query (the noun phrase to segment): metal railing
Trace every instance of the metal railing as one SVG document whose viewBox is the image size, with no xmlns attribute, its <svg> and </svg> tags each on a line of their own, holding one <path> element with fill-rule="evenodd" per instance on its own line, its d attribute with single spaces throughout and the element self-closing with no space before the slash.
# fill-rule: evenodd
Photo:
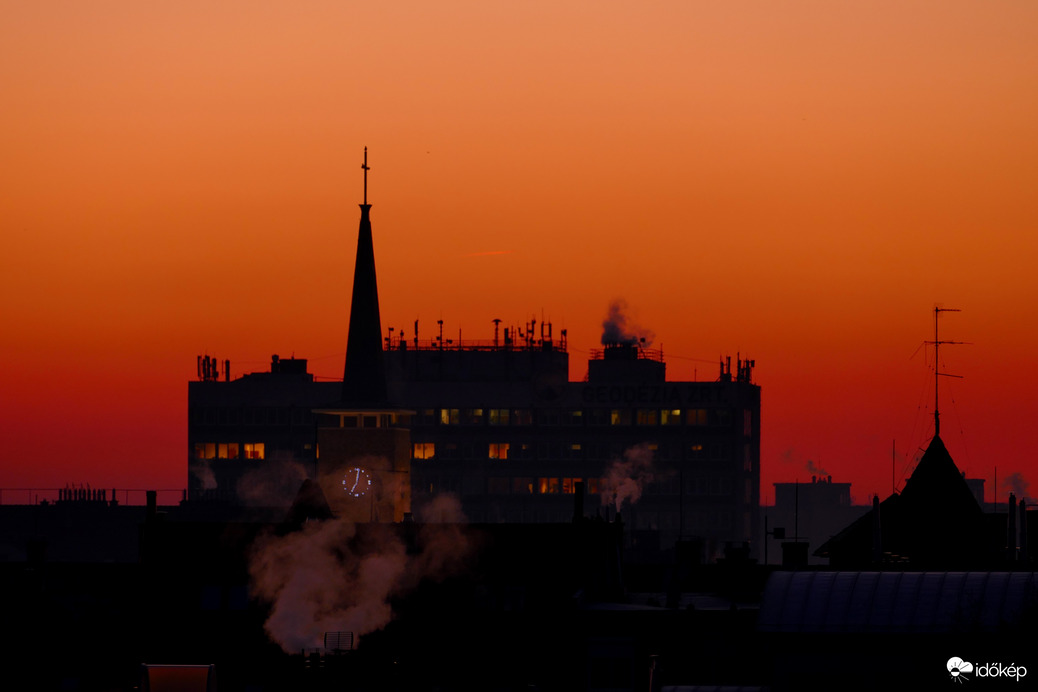
<svg viewBox="0 0 1038 692">
<path fill-rule="evenodd" d="M 157 494 L 157 504 L 161 506 L 176 505 L 186 497 L 186 489 L 178 488 L 173 489 L 137 488 L 94 488 L 82 485 L 59 488 L 0 488 L 0 506 L 17 506 L 55 504 L 112 504 L 136 506 L 147 505 L 147 492 L 154 489 Z"/>
</svg>

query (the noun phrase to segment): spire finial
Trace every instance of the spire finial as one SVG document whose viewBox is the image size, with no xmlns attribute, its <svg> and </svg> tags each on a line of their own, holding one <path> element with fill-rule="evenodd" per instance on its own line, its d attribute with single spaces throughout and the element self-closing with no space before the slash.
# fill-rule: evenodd
<svg viewBox="0 0 1038 692">
<path fill-rule="evenodd" d="M 370 168 L 367 164 L 367 148 L 365 145 L 364 150 L 364 160 L 362 166 L 364 179 L 363 196 L 363 204 L 367 205 L 367 173 Z"/>
</svg>

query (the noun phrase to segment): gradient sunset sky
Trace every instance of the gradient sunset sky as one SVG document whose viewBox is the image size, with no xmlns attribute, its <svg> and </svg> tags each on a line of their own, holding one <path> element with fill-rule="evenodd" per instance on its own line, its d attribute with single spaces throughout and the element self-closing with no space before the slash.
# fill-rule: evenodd
<svg viewBox="0 0 1038 692">
<path fill-rule="evenodd" d="M 370 150 L 370 187 L 383 327 L 419 327 L 427 339 L 441 318 L 448 334 L 492 339 L 494 317 L 515 325 L 543 315 L 569 334 L 572 378 L 581 379 L 612 299 L 622 299 L 667 355 L 669 379 L 716 379 L 718 356 L 755 358 L 755 381 L 762 386 L 762 498 L 773 501 L 772 481 L 809 480 L 808 461 L 853 487 L 855 501 L 891 491 L 891 441 L 899 481 L 932 434 L 933 306 L 962 309 L 942 316 L 942 338 L 972 343 L 941 349 L 942 369 L 964 379 L 941 378 L 942 437 L 962 471 L 989 479 L 1038 478 L 1033 428 L 1038 417 L 1038 314 L 1038 2 L 704 2 L 218 2 L 119 2 L 0 2 L 0 287 L 0 487 L 184 487 L 186 483 L 186 393 L 200 353 L 232 360 L 233 375 L 267 368 L 271 354 L 309 358 L 311 373 L 342 377 L 364 145 Z"/>
</svg>

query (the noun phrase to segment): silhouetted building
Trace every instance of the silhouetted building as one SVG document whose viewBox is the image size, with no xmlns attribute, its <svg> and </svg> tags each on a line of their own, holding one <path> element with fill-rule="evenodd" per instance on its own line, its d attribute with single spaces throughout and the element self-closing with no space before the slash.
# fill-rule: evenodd
<svg viewBox="0 0 1038 692">
<path fill-rule="evenodd" d="M 964 475 L 957 469 L 939 435 L 935 435 L 902 491 L 874 504 L 873 509 L 819 547 L 815 555 L 828 558 L 831 566 L 850 569 L 882 564 L 929 569 L 983 569 L 1006 563 L 1007 525 L 1004 515 L 985 514 Z"/>
<path fill-rule="evenodd" d="M 869 510 L 868 506 L 851 504 L 851 483 L 834 483 L 831 476 L 824 477 L 812 476 L 809 482 L 775 483 L 775 505 L 766 509 L 769 535 L 764 538 L 773 542 L 769 547 L 769 561 L 774 563 L 780 559 L 779 548 L 782 541 L 794 541 L 817 547 L 844 528 L 852 521 Z M 805 556 L 810 564 L 827 564 L 821 557 L 809 557 Z M 775 530 L 781 530 L 781 536 L 775 539 Z"/>
<path fill-rule="evenodd" d="M 702 537 L 707 555 L 718 556 L 726 543 L 754 540 L 759 509 L 760 388 L 752 382 L 753 360 L 722 360 L 716 382 L 667 382 L 663 352 L 618 331 L 603 339 L 603 348 L 592 353 L 585 382 L 570 382 L 566 334 L 554 335 L 550 323 L 531 322 L 501 331 L 496 319 L 494 341 L 445 340 L 441 320 L 437 336 L 422 341 L 415 321 L 413 338 L 391 328 L 382 339 L 369 205 L 362 203 L 344 382 L 318 382 L 308 373 L 306 359 L 272 357 L 270 370 L 229 380 L 230 367 L 206 356 L 199 358 L 199 381 L 188 383 L 189 498 L 238 505 L 286 505 L 302 477 L 317 479 L 333 511 L 364 520 L 396 521 L 441 493 L 454 493 L 471 521 L 537 523 L 571 520 L 574 494 L 582 483 L 588 495 L 585 512 L 610 515 L 621 511 L 634 537 L 649 531 L 664 548 L 683 535 Z"/>
</svg>

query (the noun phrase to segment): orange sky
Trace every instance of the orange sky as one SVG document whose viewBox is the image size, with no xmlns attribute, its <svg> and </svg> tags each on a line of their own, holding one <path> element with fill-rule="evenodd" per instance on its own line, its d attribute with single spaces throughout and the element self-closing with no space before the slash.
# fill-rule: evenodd
<svg viewBox="0 0 1038 692">
<path fill-rule="evenodd" d="M 201 352 L 232 360 L 235 374 L 265 368 L 271 353 L 308 357 L 317 375 L 341 376 L 358 210 L 362 146 L 370 147 L 370 193 L 384 326 L 409 326 L 418 317 L 430 337 L 437 318 L 471 338 L 492 336 L 492 318 L 518 323 L 542 314 L 569 331 L 573 377 L 582 377 L 610 300 L 623 297 L 665 350 L 672 379 L 715 378 L 717 356 L 739 352 L 757 360 L 755 379 L 763 387 L 762 494 L 770 502 L 774 480 L 806 479 L 809 459 L 852 487 L 856 501 L 890 489 L 891 441 L 896 439 L 901 469 L 930 435 L 931 352 L 915 349 L 931 336 L 934 303 L 964 310 L 944 317 L 942 337 L 973 343 L 943 350 L 944 369 L 965 379 L 942 381 L 943 436 L 961 469 L 987 477 L 1038 471 L 1029 424 L 1038 417 L 1038 375 L 1032 362 L 1038 275 L 1038 6 L 1030 2 L 399 2 L 181 2 L 161 4 L 116 2 L 0 2 L 0 210 L 5 248 L 0 257 L 0 487 L 56 486 L 183 487 L 186 474 L 186 386 Z"/>
</svg>

